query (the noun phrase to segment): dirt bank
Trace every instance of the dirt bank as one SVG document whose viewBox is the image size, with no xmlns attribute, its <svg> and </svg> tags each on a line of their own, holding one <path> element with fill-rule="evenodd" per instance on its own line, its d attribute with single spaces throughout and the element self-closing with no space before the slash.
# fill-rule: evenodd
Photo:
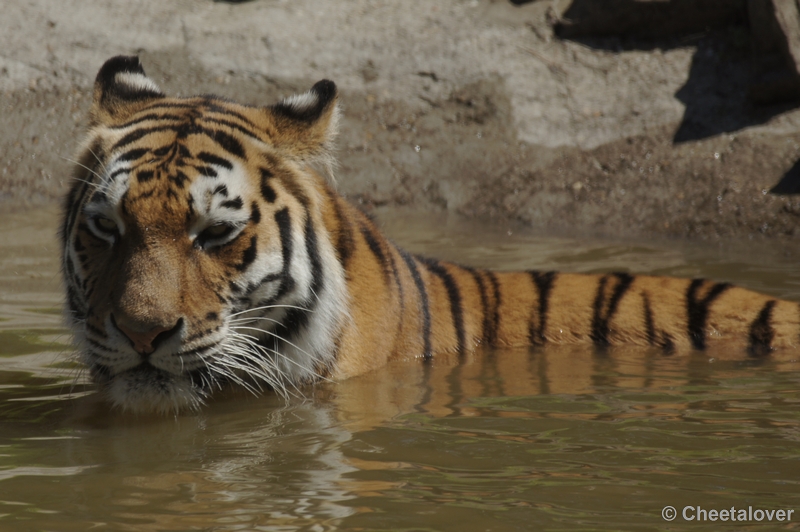
<svg viewBox="0 0 800 532">
<path fill-rule="evenodd" d="M 800 113 L 792 105 L 756 107 L 744 100 L 750 50 L 747 34 L 738 26 L 643 46 L 640 41 L 609 39 L 579 42 L 554 38 L 552 18 L 558 15 L 558 2 L 535 2 L 518 7 L 502 0 L 467 1 L 432 7 L 426 2 L 352 1 L 331 4 L 311 0 L 292 2 L 261 0 L 239 5 L 179 2 L 168 6 L 144 0 L 134 6 L 65 0 L 60 11 L 48 9 L 45 2 L 11 6 L 0 25 L 26 24 L 27 30 L 9 29 L 0 40 L 7 50 L 0 60 L 0 111 L 0 209 L 15 209 L 58 201 L 69 182 L 69 161 L 80 137 L 95 70 L 109 54 L 138 53 L 150 75 L 170 94 L 215 93 L 251 103 L 270 103 L 327 76 L 340 85 L 344 110 L 337 175 L 339 190 L 366 207 L 401 205 L 521 222 L 543 229 L 621 237 L 659 235 L 700 238 L 791 238 L 798 230 L 800 200 L 767 193 L 800 157 Z"/>
</svg>

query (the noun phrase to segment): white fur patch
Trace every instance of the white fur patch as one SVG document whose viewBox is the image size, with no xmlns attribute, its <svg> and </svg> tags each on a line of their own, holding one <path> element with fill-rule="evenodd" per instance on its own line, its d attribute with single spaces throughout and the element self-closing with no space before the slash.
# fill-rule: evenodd
<svg viewBox="0 0 800 532">
<path fill-rule="evenodd" d="M 219 166 L 214 166 L 218 173 L 216 177 L 198 175 L 191 184 L 190 191 L 196 211 L 196 218 L 189 230 L 189 236 L 193 239 L 209 226 L 219 223 L 244 226 L 250 217 L 249 203 L 245 200 L 252 196 L 253 192 L 246 172 L 239 164 L 233 163 L 233 170 L 228 170 Z M 225 201 L 239 196 L 245 202 L 245 207 L 238 209 L 233 209 L 222 206 Z M 214 190 L 223 183 L 228 191 L 227 196 L 219 194 L 214 194 Z"/>
<path fill-rule="evenodd" d="M 161 89 L 149 78 L 143 74 L 127 72 L 118 72 L 115 77 L 115 83 L 125 85 L 136 91 L 162 93 Z"/>
<path fill-rule="evenodd" d="M 130 163 L 127 162 L 119 163 L 115 161 L 108 166 L 101 177 L 101 181 L 95 185 L 96 191 L 105 194 L 106 201 L 96 202 L 89 202 L 84 207 L 84 213 L 89 216 L 95 214 L 99 214 L 115 221 L 121 235 L 125 235 L 126 227 L 124 221 L 119 210 L 119 206 L 125 193 L 129 187 L 129 175 L 126 170 L 130 170 Z M 113 180 L 109 176 L 116 174 Z"/>
<path fill-rule="evenodd" d="M 106 386 L 105 391 L 113 404 L 126 411 L 139 414 L 154 412 L 162 414 L 176 413 L 182 410 L 196 410 L 204 404 L 204 393 L 192 385 L 188 378 L 163 374 L 159 375 L 153 370 L 142 370 L 134 369 L 115 375 L 114 379 Z"/>
<path fill-rule="evenodd" d="M 318 104 L 319 100 L 318 95 L 313 91 L 308 91 L 308 92 L 291 96 L 285 99 L 282 103 L 300 113 L 304 112 Z"/>
</svg>

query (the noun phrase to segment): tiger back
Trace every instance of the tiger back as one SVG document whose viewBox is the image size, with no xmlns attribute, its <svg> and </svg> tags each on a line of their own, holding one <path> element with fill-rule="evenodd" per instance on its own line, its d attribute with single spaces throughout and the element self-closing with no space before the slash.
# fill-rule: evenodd
<svg viewBox="0 0 800 532">
<path fill-rule="evenodd" d="M 438 355 L 465 356 L 480 346 L 522 346 L 552 343 L 633 344 L 656 346 L 668 351 L 699 349 L 726 342 L 753 356 L 798 345 L 800 328 L 799 306 L 724 283 L 620 273 L 589 275 L 549 272 L 491 272 L 412 255 L 386 239 L 367 216 L 344 200 L 314 167 L 332 168 L 331 150 L 339 116 L 336 87 L 331 81 L 319 81 L 311 90 L 268 107 L 247 106 L 212 96 L 169 98 L 145 74 L 137 58 L 120 56 L 108 60 L 97 75 L 87 137 L 80 149 L 72 187 L 66 199 L 61 230 L 67 314 L 84 365 L 115 405 L 137 412 L 198 408 L 214 390 L 232 383 L 253 391 L 272 389 L 285 394 L 322 379 L 340 380 L 381 367 L 394 358 L 419 358 L 423 363 Z"/>
</svg>

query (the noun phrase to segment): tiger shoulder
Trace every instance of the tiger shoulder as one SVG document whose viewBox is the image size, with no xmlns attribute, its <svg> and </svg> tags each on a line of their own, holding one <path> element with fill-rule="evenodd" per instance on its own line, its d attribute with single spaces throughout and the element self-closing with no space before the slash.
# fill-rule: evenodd
<svg viewBox="0 0 800 532">
<path fill-rule="evenodd" d="M 761 355 L 778 348 L 796 348 L 800 339 L 799 305 L 728 284 L 704 280 L 632 275 L 626 273 L 580 274 L 537 271 L 501 272 L 477 269 L 410 254 L 387 239 L 367 216 L 346 201 L 312 166 L 332 166 L 331 150 L 339 118 L 336 85 L 322 80 L 308 91 L 267 107 L 245 105 L 212 96 L 169 98 L 145 73 L 137 57 L 118 56 L 107 61 L 97 74 L 87 136 L 81 146 L 70 190 L 64 204 L 61 235 L 67 314 L 83 364 L 113 404 L 132 411 L 175 411 L 200 407 L 215 389 L 232 384 L 255 391 L 269 389 L 285 394 L 318 380 L 347 378 L 378 368 L 395 358 L 418 358 L 424 362 L 442 354 L 465 356 L 480 346 L 521 346 L 579 342 L 599 346 L 634 344 L 674 351 L 700 349 L 726 342 L 746 353 Z"/>
</svg>

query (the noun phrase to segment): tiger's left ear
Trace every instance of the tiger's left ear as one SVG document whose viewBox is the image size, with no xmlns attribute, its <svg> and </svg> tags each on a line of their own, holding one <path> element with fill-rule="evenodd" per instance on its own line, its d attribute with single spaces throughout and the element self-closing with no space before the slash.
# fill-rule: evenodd
<svg viewBox="0 0 800 532">
<path fill-rule="evenodd" d="M 329 167 L 332 160 L 330 154 L 337 131 L 340 112 L 337 103 L 337 87 L 332 81 L 323 80 L 316 83 L 308 92 L 292 96 L 280 103 L 267 108 L 275 127 L 275 146 L 285 151 L 289 156 L 304 162 L 322 162 Z"/>
<path fill-rule="evenodd" d="M 143 107 L 146 103 L 164 96 L 159 87 L 146 75 L 138 57 L 134 56 L 116 56 L 106 61 L 96 76 L 94 87 L 93 104 L 90 113 L 90 120 L 92 125 L 99 123 L 118 123 L 124 120 Z"/>
</svg>

